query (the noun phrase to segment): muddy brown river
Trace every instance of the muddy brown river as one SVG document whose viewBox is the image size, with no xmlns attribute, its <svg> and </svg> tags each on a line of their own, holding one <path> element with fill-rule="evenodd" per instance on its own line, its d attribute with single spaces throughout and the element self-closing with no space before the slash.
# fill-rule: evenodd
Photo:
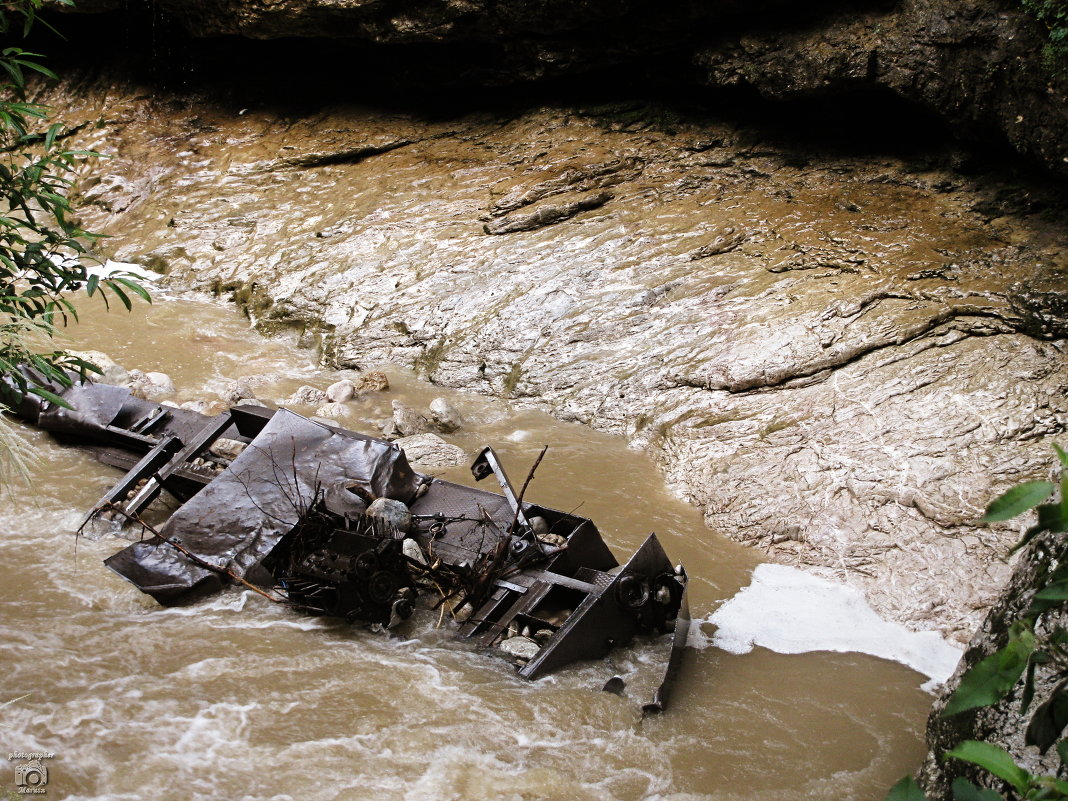
<svg viewBox="0 0 1068 801">
<path fill-rule="evenodd" d="M 119 474 L 36 430 L 18 429 L 41 455 L 29 488 L 6 492 L 0 510 L 0 558 L 5 566 L 0 622 L 4 675 L 0 700 L 0 743 L 5 751 L 49 751 L 47 797 L 87 799 L 563 799 L 880 800 L 894 780 L 916 768 L 925 753 L 921 732 L 932 697 L 918 688 L 925 677 L 903 665 L 856 653 L 779 654 L 760 648 L 741 656 L 712 647 L 690 648 L 672 708 L 661 718 L 641 721 L 639 706 L 651 690 L 663 648 L 652 642 L 616 652 L 604 663 L 583 663 L 531 684 L 517 677 L 509 664 L 452 641 L 449 626 L 437 627 L 437 614 L 419 613 L 400 633 L 378 634 L 333 620 L 304 617 L 237 588 L 184 608 L 161 608 L 100 563 L 125 543 L 113 536 L 75 539 L 80 518 Z M 748 583 L 759 556 L 705 528 L 699 511 L 672 496 L 651 461 L 618 439 L 481 396 L 449 393 L 387 366 L 392 388 L 358 404 L 350 426 L 370 432 L 397 398 L 419 408 L 445 394 L 468 421 L 462 432 L 445 438 L 471 452 L 493 443 L 513 473 L 523 475 L 544 443 L 550 447 L 527 498 L 594 518 L 617 555 L 629 553 L 654 529 L 672 558 L 685 562 L 692 578 L 690 603 L 695 618 L 704 618 Z M 93 313 L 72 333 L 71 346 L 103 349 L 125 366 L 166 371 L 178 385 L 178 401 L 212 397 L 233 378 L 268 374 L 276 380 L 256 390 L 260 398 L 278 401 L 304 383 L 324 388 L 339 375 L 314 366 L 309 351 L 257 336 L 233 309 L 206 300 L 158 295 L 155 305 L 126 313 Z M 616 672 L 629 680 L 624 698 L 597 691 Z M 449 479 L 470 481 L 463 467 L 443 473 Z M 704 622 L 696 639 L 707 641 L 713 627 Z"/>
</svg>

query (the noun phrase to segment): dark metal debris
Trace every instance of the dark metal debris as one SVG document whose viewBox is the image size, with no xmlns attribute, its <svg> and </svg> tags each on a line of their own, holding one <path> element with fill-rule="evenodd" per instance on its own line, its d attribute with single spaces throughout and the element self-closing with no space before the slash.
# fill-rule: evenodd
<svg viewBox="0 0 1068 801">
<path fill-rule="evenodd" d="M 520 675 L 531 680 L 577 660 L 598 659 L 641 634 L 673 633 L 665 679 L 644 712 L 662 712 L 681 659 L 689 627 L 686 571 L 671 564 L 654 534 L 621 567 L 591 520 L 527 502 L 515 493 L 494 450 L 485 448 L 471 467 L 476 480 L 496 476 L 502 495 L 418 474 L 395 444 L 307 419 L 290 411 L 239 405 L 213 418 L 135 398 L 122 388 L 88 382 L 56 390 L 72 408 L 68 410 L 31 395 L 21 399 L 19 415 L 58 437 L 89 446 L 102 461 L 128 471 L 92 510 L 86 521 L 141 522 L 151 535 L 104 560 L 109 567 L 163 604 L 187 603 L 234 581 L 304 611 L 389 627 L 410 616 L 418 603 L 435 607 L 458 623 L 457 636 L 514 661 Z M 141 515 L 163 489 L 183 503 L 157 530 L 142 523 Z M 247 444 L 236 457 L 211 448 L 220 438 Z M 622 693 L 623 680 L 611 679 L 604 689 Z"/>
</svg>

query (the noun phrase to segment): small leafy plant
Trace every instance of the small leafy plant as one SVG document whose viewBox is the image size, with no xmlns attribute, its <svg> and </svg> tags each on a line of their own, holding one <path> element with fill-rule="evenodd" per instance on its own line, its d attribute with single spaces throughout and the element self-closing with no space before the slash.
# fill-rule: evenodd
<svg viewBox="0 0 1068 801">
<path fill-rule="evenodd" d="M 1056 684 L 1046 700 L 1032 712 L 1025 734 L 1025 744 L 1036 746 L 1042 754 L 1055 744 L 1061 763 L 1059 774 L 1068 769 L 1068 739 L 1061 739 L 1068 722 L 1068 632 L 1059 624 L 1046 630 L 1039 626 L 1047 612 L 1063 608 L 1068 599 L 1068 559 L 1063 559 L 1043 575 L 1027 609 L 1010 626 L 1007 644 L 968 669 L 941 714 L 946 718 L 971 709 L 993 706 L 1007 696 L 1023 678 L 1020 715 L 1028 713 L 1035 694 L 1035 670 L 1043 664 Z M 1019 766 L 1008 752 L 990 743 L 966 739 L 943 756 L 970 762 L 1007 783 L 1007 796 L 995 790 L 977 787 L 962 776 L 954 780 L 952 787 L 954 801 L 1037 801 L 1068 799 L 1068 782 L 1056 776 L 1036 776 Z M 1009 554 L 1018 551 L 1040 534 L 1068 532 L 1068 453 L 1055 444 L 1060 470 L 1059 482 L 1033 481 L 1015 486 L 989 504 L 981 523 L 1005 521 L 1035 509 L 1037 519 Z M 886 801 L 927 801 L 913 777 L 905 777 L 892 788 Z M 1059 501 L 1051 499 L 1059 488 Z"/>
<path fill-rule="evenodd" d="M 1022 7 L 1033 17 L 1045 26 L 1048 32 L 1047 41 L 1043 48 L 1043 63 L 1050 72 L 1062 75 L 1068 68 L 1068 0 L 1021 0 Z"/>
</svg>

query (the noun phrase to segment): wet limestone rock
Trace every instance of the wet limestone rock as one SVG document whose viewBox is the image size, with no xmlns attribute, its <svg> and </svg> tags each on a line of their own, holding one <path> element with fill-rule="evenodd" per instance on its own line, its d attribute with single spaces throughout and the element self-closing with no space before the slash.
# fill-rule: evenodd
<svg viewBox="0 0 1068 801">
<path fill-rule="evenodd" d="M 418 434 L 422 434 L 428 432 L 429 422 L 426 417 L 411 407 L 398 400 L 393 400 L 392 405 L 393 412 L 392 421 L 395 433 L 401 437 L 408 437 Z"/>
<path fill-rule="evenodd" d="M 331 403 L 340 404 L 345 403 L 353 399 L 356 394 L 356 388 L 352 381 L 347 379 L 343 379 L 332 384 L 326 389 L 325 394 L 326 400 Z"/>
<path fill-rule="evenodd" d="M 284 405 L 296 405 L 319 406 L 323 404 L 327 401 L 327 394 L 322 390 L 308 385 L 304 385 L 300 387 L 281 404 Z"/>
<path fill-rule="evenodd" d="M 746 3 L 685 0 L 670 5 L 594 0 L 577 3 L 537 0 L 442 2 L 438 0 L 347 2 L 332 0 L 157 0 L 156 6 L 198 38 L 242 36 L 254 40 L 313 38 L 317 57 L 342 65 L 361 57 L 376 65 L 379 82 L 398 86 L 472 88 L 509 86 L 551 78 L 639 69 L 677 87 L 746 87 L 772 99 L 838 97 L 845 108 L 860 94 L 876 102 L 898 99 L 903 113 L 924 109 L 931 121 L 940 117 L 965 139 L 1010 147 L 1063 176 L 1068 176 L 1068 75 L 1042 62 L 1050 30 L 1019 4 L 992 0 L 904 0 L 900 2 L 785 4 L 771 0 Z M 539 210 L 485 223 L 487 233 L 502 234 L 528 230 L 564 220 L 590 207 L 574 201 L 554 202 Z M 410 145 L 418 139 L 402 135 L 368 147 L 285 157 L 285 165 L 298 168 L 361 160 Z M 90 0 L 86 8 L 123 8 L 119 0 Z M 225 249 L 242 239 L 231 231 L 214 239 Z M 119 202 L 119 209 L 136 202 L 137 194 L 126 189 Z M 279 59 L 279 48 L 261 47 L 264 61 Z M 862 116 L 857 134 L 865 136 Z M 595 195 L 587 203 L 605 203 Z"/>
<path fill-rule="evenodd" d="M 582 212 L 598 208 L 610 201 L 613 196 L 610 192 L 602 191 L 562 202 L 546 203 L 532 210 L 513 214 L 488 222 L 484 226 L 485 234 L 498 235 L 534 230 L 567 220 Z"/>
<path fill-rule="evenodd" d="M 90 205 L 84 222 L 106 233 L 141 230 L 144 241 L 123 240 L 116 257 L 138 262 L 161 241 L 181 251 L 164 282 L 210 290 L 233 280 L 256 291 L 234 299 L 277 315 L 270 323 L 320 321 L 331 333 L 323 356 L 336 368 L 390 363 L 415 370 L 441 386 L 509 397 L 518 408 L 540 410 L 622 436 L 656 460 L 677 492 L 702 507 L 709 527 L 776 558 L 852 584 L 886 617 L 966 642 L 1010 570 L 997 558 L 1013 536 L 974 527 L 984 505 L 1008 486 L 1046 473 L 1050 445 L 1068 428 L 1068 304 L 1063 277 L 1068 269 L 1068 213 L 1048 185 L 955 170 L 936 155 L 830 153 L 778 140 L 763 128 L 681 115 L 643 104 L 531 109 L 490 125 L 478 114 L 440 121 L 349 108 L 297 120 L 268 111 L 229 116 L 185 97 L 176 116 L 125 97 L 125 112 L 97 132 L 115 147 L 115 157 L 99 165 L 146 190 L 143 201 L 118 214 Z M 557 226 L 487 239 L 480 226 L 500 202 L 501 217 L 589 191 L 587 182 L 612 178 L 615 198 L 600 210 Z M 401 138 L 414 142 L 350 164 L 295 195 L 266 167 L 298 153 L 340 153 Z M 257 232 L 219 257 L 212 243 L 234 221 L 233 204 L 215 202 L 221 185 L 235 198 L 252 198 L 240 221 Z M 373 215 L 359 212 L 361 192 L 388 172 L 394 184 Z M 152 172 L 147 165 L 171 163 L 176 142 L 202 153 L 203 166 Z M 340 202 L 345 222 L 319 238 L 321 209 Z M 247 161 L 226 160 L 239 140 Z M 394 236 L 396 220 L 419 236 Z M 426 180 L 442 188 L 428 204 Z M 88 121 L 99 118 L 92 103 L 81 110 Z M 283 217 L 291 236 L 276 235 Z"/>
<path fill-rule="evenodd" d="M 436 398 L 429 404 L 430 421 L 441 433 L 452 433 L 460 429 L 463 423 L 460 413 L 446 398 Z"/>
<path fill-rule="evenodd" d="M 155 400 L 172 395 L 177 391 L 173 381 L 167 374 L 153 371 L 149 372 L 143 372 L 139 370 L 130 370 L 128 374 L 129 379 L 126 385 L 134 396 L 151 400 Z"/>
<path fill-rule="evenodd" d="M 347 404 L 343 403 L 327 402 L 318 408 L 315 413 L 316 416 L 334 421 L 347 419 L 352 414 L 351 409 Z"/>
<path fill-rule="evenodd" d="M 448 443 L 440 437 L 432 433 L 423 433 L 396 439 L 395 443 L 403 449 L 409 461 L 420 467 L 426 468 L 439 469 L 464 465 L 468 460 L 467 455 L 463 449 L 458 446 Z"/>
</svg>

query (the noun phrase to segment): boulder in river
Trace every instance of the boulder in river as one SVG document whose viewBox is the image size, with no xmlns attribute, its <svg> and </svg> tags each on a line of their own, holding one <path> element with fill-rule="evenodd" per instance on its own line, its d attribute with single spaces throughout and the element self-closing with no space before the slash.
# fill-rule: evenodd
<svg viewBox="0 0 1068 801">
<path fill-rule="evenodd" d="M 174 394 L 176 390 L 173 380 L 166 374 L 161 372 L 143 372 L 139 370 L 130 370 L 129 379 L 126 385 L 135 396 L 153 400 L 157 400 Z"/>
<path fill-rule="evenodd" d="M 405 437 L 428 432 L 429 422 L 425 416 L 406 404 L 395 399 L 392 403 L 393 412 L 392 421 L 393 429 L 398 436 Z"/>
<path fill-rule="evenodd" d="M 327 395 L 323 390 L 307 385 L 302 385 L 281 404 L 284 405 L 298 405 L 319 406 L 327 401 Z"/>
<path fill-rule="evenodd" d="M 443 433 L 452 433 L 462 428 L 462 418 L 459 412 L 447 399 L 439 397 L 432 400 L 429 406 L 430 414 L 430 420 L 437 429 Z"/>
<path fill-rule="evenodd" d="M 448 443 L 436 434 L 430 433 L 422 433 L 398 439 L 394 442 L 403 449 L 409 461 L 420 467 L 438 469 L 459 466 L 464 464 L 469 460 L 466 452 L 458 446 Z"/>
<path fill-rule="evenodd" d="M 380 392 L 389 390 L 390 386 L 387 376 L 382 372 L 377 370 L 364 373 L 360 378 L 357 389 L 359 393 L 376 392 Z"/>
<path fill-rule="evenodd" d="M 351 415 L 351 409 L 347 404 L 341 403 L 327 402 L 318 408 L 315 413 L 316 416 L 332 420 L 342 420 Z"/>
<path fill-rule="evenodd" d="M 356 388 L 353 382 L 348 379 L 343 379 L 332 384 L 326 389 L 325 394 L 326 400 L 331 403 L 344 403 L 353 399 L 356 394 Z"/>
</svg>

